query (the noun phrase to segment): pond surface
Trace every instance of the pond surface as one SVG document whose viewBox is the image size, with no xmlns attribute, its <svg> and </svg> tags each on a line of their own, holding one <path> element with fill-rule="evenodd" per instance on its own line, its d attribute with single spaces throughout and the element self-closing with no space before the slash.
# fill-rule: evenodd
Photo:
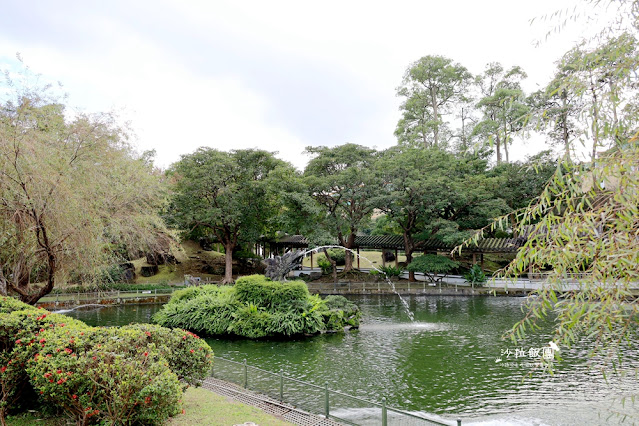
<svg viewBox="0 0 639 426">
<path fill-rule="evenodd" d="M 342 334 L 329 334 L 289 341 L 264 341 L 207 339 L 217 356 L 239 361 L 246 358 L 249 364 L 274 372 L 282 370 L 288 375 L 321 385 L 328 381 L 330 388 L 374 401 L 386 397 L 389 405 L 409 411 L 440 416 L 446 419 L 463 418 L 463 424 L 511 424 L 562 425 L 619 423 L 620 417 L 609 418 L 611 409 L 635 416 L 629 423 L 639 420 L 639 405 L 626 401 L 622 407 L 620 399 L 639 393 L 636 376 L 610 376 L 607 385 L 600 372 L 587 366 L 589 347 L 576 347 L 560 352 L 565 361 L 558 365 L 553 377 L 539 372 L 522 381 L 535 359 L 528 356 L 530 351 L 547 346 L 551 335 L 542 333 L 517 346 L 500 338 L 521 317 L 522 298 L 412 296 L 407 298 L 416 322 L 411 322 L 396 296 L 349 296 L 363 311 L 362 328 Z M 104 308 L 92 311 L 75 311 L 69 314 L 92 325 L 121 325 L 133 322 L 148 322 L 159 305 L 141 305 Z M 353 408 L 343 408 L 340 416 L 355 419 L 367 415 Z M 629 365 L 636 367 L 639 356 L 627 353 Z M 306 396 L 297 392 L 287 398 L 302 402 Z"/>
</svg>

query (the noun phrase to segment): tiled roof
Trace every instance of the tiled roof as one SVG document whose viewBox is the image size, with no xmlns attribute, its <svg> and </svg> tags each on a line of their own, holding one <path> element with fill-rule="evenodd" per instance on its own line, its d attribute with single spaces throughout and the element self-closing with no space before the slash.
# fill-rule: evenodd
<svg viewBox="0 0 639 426">
<path fill-rule="evenodd" d="M 525 238 L 485 238 L 480 240 L 476 246 L 470 246 L 464 249 L 464 251 L 471 252 L 497 252 L 501 253 L 516 252 L 525 242 Z M 404 241 L 402 236 L 396 235 L 391 235 L 387 236 L 356 236 L 355 241 L 355 248 L 378 249 L 391 249 L 404 250 Z M 289 235 L 272 242 L 274 245 L 282 247 L 305 248 L 309 246 L 309 242 L 307 238 L 301 235 Z M 434 238 L 417 243 L 417 251 L 428 250 L 451 251 L 454 246 L 444 244 L 439 240 Z"/>
</svg>

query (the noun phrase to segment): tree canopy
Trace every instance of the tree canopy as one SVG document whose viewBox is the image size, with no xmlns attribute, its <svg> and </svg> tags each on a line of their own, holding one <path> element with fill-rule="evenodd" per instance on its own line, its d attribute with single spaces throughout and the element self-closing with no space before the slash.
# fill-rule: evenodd
<svg viewBox="0 0 639 426">
<path fill-rule="evenodd" d="M 317 155 L 308 164 L 304 173 L 309 193 L 321 207 L 322 211 L 318 225 L 330 235 L 336 237 L 340 245 L 350 249 L 354 247 L 355 237 L 369 218 L 375 206 L 372 201 L 377 189 L 373 166 L 376 156 L 375 150 L 354 144 L 344 144 L 333 148 L 321 147 L 308 147 L 307 152 Z M 347 250 L 345 261 L 345 273 L 352 269 L 352 254 Z"/>
<path fill-rule="evenodd" d="M 410 65 L 406 71 L 401 85 L 397 90 L 397 95 L 405 98 L 400 108 L 402 112 L 402 117 L 399 121 L 395 133 L 400 143 L 408 144 L 413 146 L 434 147 L 445 147 L 450 139 L 450 130 L 444 116 L 451 113 L 457 102 L 463 99 L 464 93 L 473 78 L 466 68 L 446 57 L 429 55 L 422 58 Z"/>
<path fill-rule="evenodd" d="M 170 168 L 169 172 L 173 185 L 173 194 L 167 216 L 169 223 L 184 231 L 199 229 L 205 234 L 211 235 L 225 246 L 225 272 L 224 283 L 233 282 L 232 271 L 233 251 L 241 241 L 254 242 L 267 230 L 267 225 L 277 209 L 271 189 L 280 184 L 270 178 L 276 170 L 289 167 L 285 162 L 274 157 L 272 153 L 261 150 L 236 150 L 228 152 L 207 148 L 200 148 L 193 153 L 184 156 Z"/>
<path fill-rule="evenodd" d="M 48 96 L 46 90 L 26 91 L 18 86 L 0 105 L 0 294 L 16 294 L 21 300 L 32 304 L 51 291 L 59 281 L 87 281 L 106 265 L 119 261 L 122 247 L 131 254 L 167 245 L 170 238 L 158 214 L 163 205 L 164 195 L 161 177 L 153 168 L 148 155 L 137 155 L 127 141 L 128 135 L 125 129 L 117 125 L 112 114 L 76 114 L 72 117 L 66 113 L 65 104 Z"/>
</svg>

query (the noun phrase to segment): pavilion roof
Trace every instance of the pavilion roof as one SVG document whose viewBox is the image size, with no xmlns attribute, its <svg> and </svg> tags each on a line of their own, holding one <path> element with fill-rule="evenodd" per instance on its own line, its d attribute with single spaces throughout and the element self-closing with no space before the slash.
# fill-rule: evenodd
<svg viewBox="0 0 639 426">
<path fill-rule="evenodd" d="M 525 238 L 484 238 L 479 241 L 477 245 L 472 245 L 463 249 L 463 251 L 481 253 L 515 253 L 525 242 Z M 367 249 L 379 249 L 404 250 L 404 241 L 402 236 L 398 235 L 388 235 L 384 236 L 356 236 L 355 241 L 354 248 Z M 309 241 L 304 235 L 289 235 L 270 242 L 274 246 L 278 247 L 299 248 L 309 248 Z M 417 246 L 417 250 L 421 251 L 425 250 L 450 251 L 455 247 L 451 245 L 447 245 L 434 237 L 425 241 L 418 242 Z"/>
</svg>

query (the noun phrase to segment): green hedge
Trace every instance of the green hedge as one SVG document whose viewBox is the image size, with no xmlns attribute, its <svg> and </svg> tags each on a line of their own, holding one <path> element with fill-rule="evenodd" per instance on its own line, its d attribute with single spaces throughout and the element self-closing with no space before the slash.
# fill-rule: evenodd
<svg viewBox="0 0 639 426">
<path fill-rule="evenodd" d="M 104 423 L 109 424 L 161 424 L 181 409 L 180 400 L 183 389 L 189 385 L 198 385 L 208 374 L 212 361 L 212 351 L 206 343 L 190 332 L 143 324 L 108 328 L 91 327 L 78 320 L 27 305 L 10 298 L 0 297 L 0 416 L 4 418 L 9 411 L 20 411 L 34 395 L 38 396 L 43 407 L 52 410 L 62 410 L 78 424 Z"/>
<path fill-rule="evenodd" d="M 163 326 L 184 328 L 208 335 L 234 335 L 253 339 L 278 336 L 290 336 L 304 334 L 314 334 L 324 331 L 336 331 L 343 330 L 345 326 L 358 327 L 361 314 L 358 308 L 343 297 L 322 299 L 318 296 L 310 295 L 304 281 L 279 282 L 270 280 L 262 275 L 254 275 L 239 278 L 234 286 L 220 286 L 210 285 L 176 292 L 165 306 L 153 316 L 153 321 Z"/>
</svg>

